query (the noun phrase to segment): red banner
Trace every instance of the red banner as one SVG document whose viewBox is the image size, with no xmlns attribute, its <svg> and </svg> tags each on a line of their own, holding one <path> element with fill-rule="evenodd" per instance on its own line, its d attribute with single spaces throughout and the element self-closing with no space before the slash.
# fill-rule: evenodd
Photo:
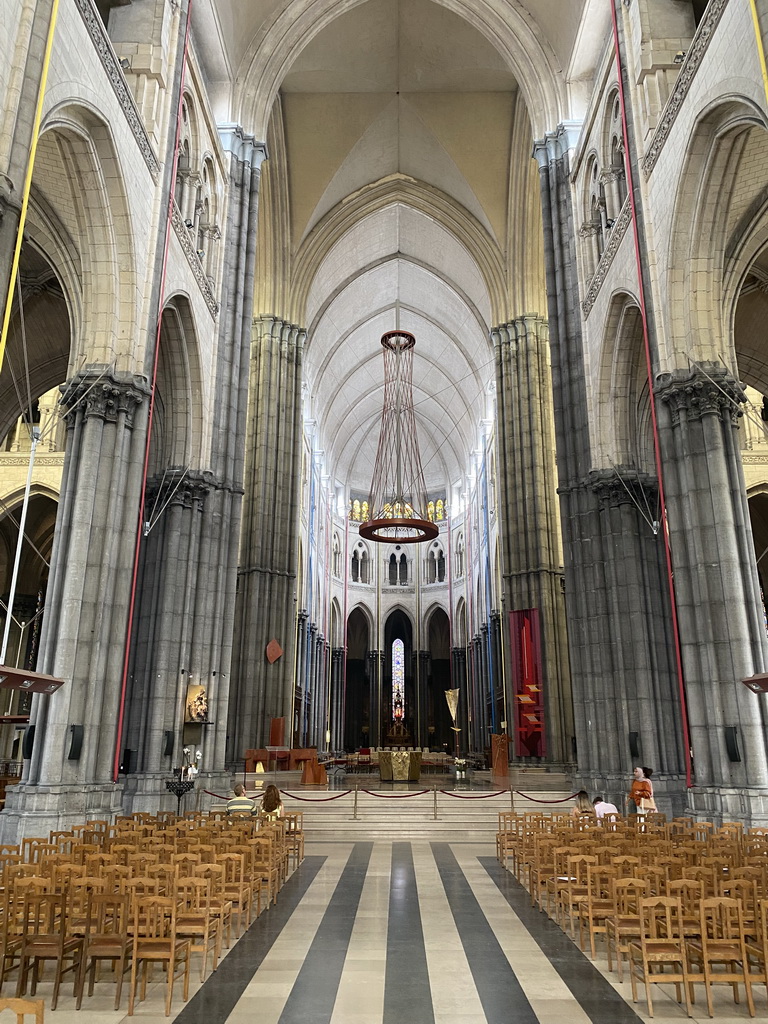
<svg viewBox="0 0 768 1024">
<path fill-rule="evenodd" d="M 514 747 L 516 757 L 544 757 L 546 753 L 546 739 L 543 688 L 541 674 L 541 655 L 539 617 L 539 609 L 510 612 L 510 630 L 514 715 Z"/>
</svg>

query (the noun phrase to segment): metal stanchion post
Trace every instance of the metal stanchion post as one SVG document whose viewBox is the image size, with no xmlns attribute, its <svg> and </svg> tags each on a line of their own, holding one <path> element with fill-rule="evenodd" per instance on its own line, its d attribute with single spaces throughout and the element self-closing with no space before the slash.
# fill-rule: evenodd
<svg viewBox="0 0 768 1024">
<path fill-rule="evenodd" d="M 353 820 L 357 820 L 358 798 L 358 786 L 359 784 L 357 779 L 355 779 L 354 794 L 353 816 Z"/>
<path fill-rule="evenodd" d="M 438 812 L 437 789 L 437 785 L 436 781 L 433 785 L 433 816 L 434 820 L 438 820 Z"/>
</svg>

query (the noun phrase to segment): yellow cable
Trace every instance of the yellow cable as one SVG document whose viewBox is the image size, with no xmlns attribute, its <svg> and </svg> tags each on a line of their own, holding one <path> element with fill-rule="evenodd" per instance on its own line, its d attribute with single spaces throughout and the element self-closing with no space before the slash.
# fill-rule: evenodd
<svg viewBox="0 0 768 1024">
<path fill-rule="evenodd" d="M 21 251 L 36 153 L 48 72 L 50 64 L 54 35 L 59 5 L 59 0 L 53 0 L 51 15 L 42 68 L 37 104 L 33 126 L 30 153 L 22 198 L 21 211 L 15 248 L 10 277 L 0 340 L 0 372 L 3 365 Z"/>
<path fill-rule="evenodd" d="M 756 41 L 761 68 L 763 83 L 766 96 L 766 101 L 768 104 L 768 68 L 766 65 L 766 59 L 756 4 L 756 0 L 750 0 L 750 5 L 755 32 Z"/>
</svg>

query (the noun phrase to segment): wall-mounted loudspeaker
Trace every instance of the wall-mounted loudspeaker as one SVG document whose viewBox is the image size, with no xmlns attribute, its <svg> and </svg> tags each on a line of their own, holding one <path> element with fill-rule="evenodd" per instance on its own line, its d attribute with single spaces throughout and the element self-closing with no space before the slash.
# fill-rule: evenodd
<svg viewBox="0 0 768 1024">
<path fill-rule="evenodd" d="M 25 731 L 22 746 L 22 755 L 25 760 L 31 758 L 33 749 L 35 732 L 35 725 L 29 725 Z"/>
<path fill-rule="evenodd" d="M 163 756 L 170 756 L 173 754 L 174 746 L 174 734 L 172 730 L 166 730 L 164 733 L 164 737 Z"/>
<path fill-rule="evenodd" d="M 629 732 L 629 744 L 630 754 L 633 759 L 640 757 L 639 732 Z"/>
<path fill-rule="evenodd" d="M 724 731 L 726 747 L 730 762 L 741 762 L 741 756 L 739 748 L 737 727 L 733 726 L 727 726 Z"/>
<path fill-rule="evenodd" d="M 71 737 L 71 741 L 68 756 L 68 760 L 79 760 L 81 755 L 84 729 L 82 725 L 70 725 Z"/>
</svg>

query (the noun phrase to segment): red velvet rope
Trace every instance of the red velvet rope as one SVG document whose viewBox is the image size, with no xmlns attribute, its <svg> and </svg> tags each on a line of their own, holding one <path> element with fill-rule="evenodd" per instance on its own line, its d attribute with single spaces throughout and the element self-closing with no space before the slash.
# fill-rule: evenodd
<svg viewBox="0 0 768 1024">
<path fill-rule="evenodd" d="M 395 794 L 394 792 L 390 794 L 367 790 L 360 790 L 360 792 L 377 797 L 387 799 L 393 799 L 406 798 L 423 795 L 429 793 L 431 790 L 426 790 Z"/>
<path fill-rule="evenodd" d="M 502 796 L 507 796 L 508 791 L 502 791 L 484 794 L 471 795 L 458 793 L 444 790 L 439 790 L 440 793 L 451 797 L 463 799 L 476 800 Z"/>
<path fill-rule="evenodd" d="M 222 800 L 228 801 L 230 798 L 226 796 L 222 796 L 213 792 L 204 789 L 203 792 L 208 795 L 210 795 Z"/>
<path fill-rule="evenodd" d="M 543 804 L 556 804 L 569 801 L 575 798 L 579 794 L 575 793 L 568 797 L 555 800 L 543 800 L 531 797 L 519 791 L 514 791 L 516 795 L 520 796 L 530 801 Z"/>
<path fill-rule="evenodd" d="M 311 798 L 303 797 L 288 791 L 279 791 L 292 799 L 304 802 L 315 802 L 319 803 L 324 802 L 328 802 L 350 794 L 353 790 L 346 790 L 325 798 Z"/>
</svg>

